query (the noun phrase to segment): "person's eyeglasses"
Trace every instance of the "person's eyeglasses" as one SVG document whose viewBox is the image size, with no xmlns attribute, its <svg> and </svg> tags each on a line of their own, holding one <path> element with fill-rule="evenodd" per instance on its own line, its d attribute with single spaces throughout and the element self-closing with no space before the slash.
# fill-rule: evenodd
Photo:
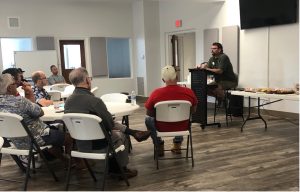
<svg viewBox="0 0 300 192">
<path fill-rule="evenodd" d="M 40 80 L 48 79 L 45 77 L 44 78 L 40 78 Z"/>
</svg>

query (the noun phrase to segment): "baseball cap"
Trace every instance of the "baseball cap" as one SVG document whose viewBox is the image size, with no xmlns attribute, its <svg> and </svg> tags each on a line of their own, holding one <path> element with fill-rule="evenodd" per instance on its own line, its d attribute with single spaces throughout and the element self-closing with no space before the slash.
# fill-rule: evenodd
<svg viewBox="0 0 300 192">
<path fill-rule="evenodd" d="M 22 70 L 22 68 L 18 68 L 19 71 L 23 73 L 24 72 L 26 71 Z"/>
</svg>

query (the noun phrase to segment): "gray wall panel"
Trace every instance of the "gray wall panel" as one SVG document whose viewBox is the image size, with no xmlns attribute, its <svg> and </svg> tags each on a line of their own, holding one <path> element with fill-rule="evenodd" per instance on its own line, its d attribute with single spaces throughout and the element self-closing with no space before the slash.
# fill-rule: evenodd
<svg viewBox="0 0 300 192">
<path fill-rule="evenodd" d="M 37 36 L 36 38 L 37 50 L 55 50 L 55 44 L 54 37 L 45 37 Z"/>
<path fill-rule="evenodd" d="M 204 45 L 204 61 L 208 61 L 211 56 L 211 49 L 210 49 L 213 42 L 218 42 L 219 40 L 219 29 L 215 28 L 217 29 L 205 29 L 204 32 L 204 41 L 203 39 Z"/>
<path fill-rule="evenodd" d="M 239 72 L 239 30 L 239 26 L 235 25 L 236 26 L 227 26 L 222 28 L 222 42 L 224 50 L 224 53 L 228 55 L 233 66 L 233 69 L 236 74 L 240 73 Z"/>
<path fill-rule="evenodd" d="M 92 76 L 108 76 L 107 56 L 106 49 L 106 38 L 104 37 L 91 37 L 90 40 L 91 61 L 92 69 Z"/>
</svg>

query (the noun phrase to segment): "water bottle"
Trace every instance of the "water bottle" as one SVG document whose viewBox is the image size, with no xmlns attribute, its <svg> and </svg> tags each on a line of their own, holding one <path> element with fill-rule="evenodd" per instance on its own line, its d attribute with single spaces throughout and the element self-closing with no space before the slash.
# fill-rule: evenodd
<svg viewBox="0 0 300 192">
<path fill-rule="evenodd" d="M 132 91 L 131 94 L 131 105 L 136 105 L 136 96 L 135 91 Z"/>
</svg>

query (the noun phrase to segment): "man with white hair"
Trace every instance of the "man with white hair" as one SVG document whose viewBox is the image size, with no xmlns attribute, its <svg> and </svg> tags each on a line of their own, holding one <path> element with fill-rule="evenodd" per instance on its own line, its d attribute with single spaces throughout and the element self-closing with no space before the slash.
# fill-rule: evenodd
<svg viewBox="0 0 300 192">
<path fill-rule="evenodd" d="M 25 93 L 25 97 L 20 96 L 16 96 L 17 90 L 17 83 L 10 74 L 7 73 L 0 75 L 0 112 L 5 112 L 17 114 L 23 117 L 24 122 L 32 133 L 36 141 L 40 146 L 47 145 L 52 145 L 53 147 L 48 150 L 51 154 L 65 161 L 66 160 L 61 151 L 61 147 L 65 146 L 66 153 L 70 154 L 72 140 L 70 136 L 58 130 L 50 129 L 51 128 L 38 118 L 44 115 L 42 108 L 38 104 L 34 103 L 34 98 L 32 89 L 24 89 Z M 23 138 L 12 138 L 11 140 L 16 147 L 20 149 L 29 149 L 29 140 L 28 136 Z"/>
<path fill-rule="evenodd" d="M 158 122 L 155 123 L 154 116 L 154 105 L 159 102 L 163 101 L 174 100 L 186 100 L 191 102 L 194 113 L 196 110 L 197 102 L 198 102 L 196 97 L 194 93 L 191 89 L 177 85 L 177 74 L 175 69 L 173 66 L 167 65 L 162 70 L 162 81 L 167 85 L 157 89 L 153 91 L 148 99 L 145 104 L 145 108 L 147 109 L 147 116 L 145 122 L 147 129 L 151 131 L 151 136 L 153 140 L 156 136 L 156 129 L 167 131 L 179 131 L 181 127 L 186 127 L 186 121 L 170 125 L 170 123 Z M 173 139 L 173 145 L 172 152 L 177 154 L 181 154 L 181 144 L 183 140 L 183 136 L 178 136 Z M 160 146 L 159 156 L 163 156 L 164 142 L 161 138 L 158 138 Z"/>
</svg>

